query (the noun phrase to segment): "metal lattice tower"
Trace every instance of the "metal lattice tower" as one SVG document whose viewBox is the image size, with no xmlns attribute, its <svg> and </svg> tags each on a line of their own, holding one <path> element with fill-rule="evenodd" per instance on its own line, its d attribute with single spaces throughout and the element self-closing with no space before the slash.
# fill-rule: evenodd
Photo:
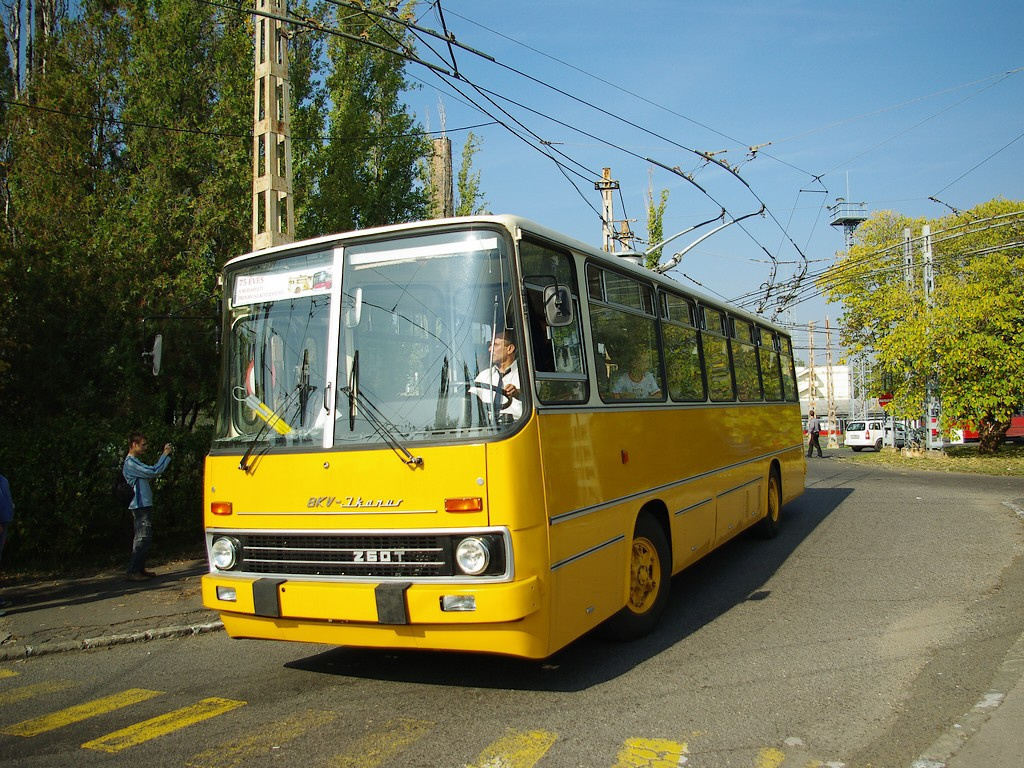
<svg viewBox="0 0 1024 768">
<path fill-rule="evenodd" d="M 835 206 L 828 207 L 832 214 L 831 226 L 843 228 L 845 248 L 847 252 L 852 248 L 854 232 L 859 225 L 868 218 L 865 203 L 847 203 L 844 198 L 837 198 Z"/>
<path fill-rule="evenodd" d="M 288 79 L 287 32 L 281 19 L 261 16 L 255 18 L 254 47 L 254 79 L 253 188 L 252 238 L 253 249 L 258 250 L 293 241 L 294 223 L 290 134 L 290 89 Z M 257 9 L 284 18 L 287 10 L 286 0 L 257 0 Z"/>
</svg>

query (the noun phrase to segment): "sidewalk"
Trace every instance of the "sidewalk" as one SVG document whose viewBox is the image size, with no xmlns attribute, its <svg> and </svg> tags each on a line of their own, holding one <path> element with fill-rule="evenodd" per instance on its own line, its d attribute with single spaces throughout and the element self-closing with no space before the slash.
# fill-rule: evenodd
<svg viewBox="0 0 1024 768">
<path fill-rule="evenodd" d="M 38 582 L 9 582 L 4 584 L 1 595 L 12 603 L 0 618 L 0 661 L 91 648 L 220 630 L 222 626 L 217 613 L 202 607 L 200 577 L 208 570 L 205 560 L 188 560 L 150 567 L 158 576 L 146 582 L 127 582 L 121 572 L 109 571 L 90 577 L 70 579 L 54 579 Z"/>
</svg>

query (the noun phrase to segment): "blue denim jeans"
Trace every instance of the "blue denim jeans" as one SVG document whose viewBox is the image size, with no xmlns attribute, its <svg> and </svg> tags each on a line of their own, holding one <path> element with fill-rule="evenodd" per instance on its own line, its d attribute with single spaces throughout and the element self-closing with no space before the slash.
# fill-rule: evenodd
<svg viewBox="0 0 1024 768">
<path fill-rule="evenodd" d="M 134 518 L 134 532 L 133 547 L 127 571 L 128 574 L 142 572 L 145 567 L 145 561 L 152 541 L 152 506 L 131 510 Z"/>
</svg>

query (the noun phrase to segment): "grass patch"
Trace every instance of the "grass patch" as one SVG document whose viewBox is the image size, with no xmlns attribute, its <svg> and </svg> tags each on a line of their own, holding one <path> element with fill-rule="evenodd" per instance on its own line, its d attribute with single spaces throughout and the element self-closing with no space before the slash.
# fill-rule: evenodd
<svg viewBox="0 0 1024 768">
<path fill-rule="evenodd" d="M 949 447 L 943 451 L 927 451 L 918 456 L 907 456 L 891 448 L 885 448 L 879 453 L 867 450 L 857 453 L 847 448 L 831 451 L 833 456 L 842 460 L 898 469 L 907 469 L 966 473 L 999 476 L 1024 476 L 1024 443 L 1005 443 L 998 452 L 992 455 L 978 455 L 978 444 L 968 444 Z"/>
</svg>

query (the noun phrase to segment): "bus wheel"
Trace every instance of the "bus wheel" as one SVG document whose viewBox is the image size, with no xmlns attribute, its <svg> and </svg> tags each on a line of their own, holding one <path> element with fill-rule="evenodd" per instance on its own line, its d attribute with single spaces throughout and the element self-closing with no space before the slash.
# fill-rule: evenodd
<svg viewBox="0 0 1024 768">
<path fill-rule="evenodd" d="M 663 529 L 649 513 L 642 512 L 636 522 L 632 542 L 629 567 L 629 592 L 626 606 L 610 619 L 605 628 L 607 635 L 618 640 L 631 640 L 647 634 L 653 630 L 667 605 L 671 574 L 670 549 Z"/>
<path fill-rule="evenodd" d="M 781 508 L 781 484 L 777 472 L 773 469 L 770 473 L 768 481 L 767 504 L 766 514 L 756 525 L 756 533 L 763 538 L 770 539 L 775 537 L 779 531 Z"/>
</svg>

